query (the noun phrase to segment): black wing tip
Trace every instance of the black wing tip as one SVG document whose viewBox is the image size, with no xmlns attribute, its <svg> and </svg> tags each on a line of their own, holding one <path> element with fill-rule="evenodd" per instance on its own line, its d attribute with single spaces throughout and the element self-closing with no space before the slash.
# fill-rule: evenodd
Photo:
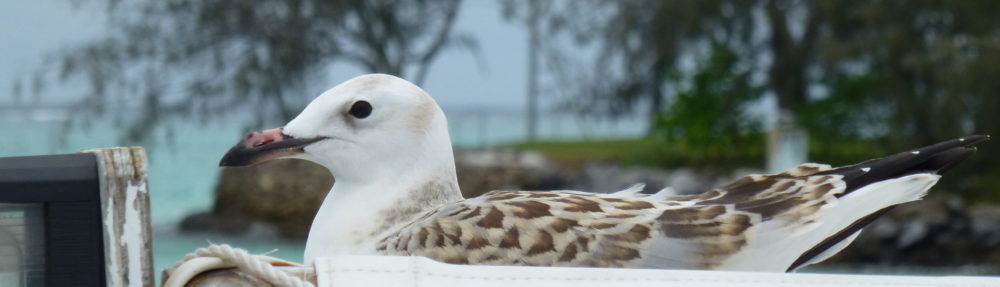
<svg viewBox="0 0 1000 287">
<path fill-rule="evenodd" d="M 844 176 L 844 181 L 848 184 L 844 195 L 869 184 L 883 180 L 918 173 L 930 173 L 941 174 L 952 169 L 961 162 L 975 153 L 976 149 L 973 145 L 990 139 L 990 135 L 973 135 L 954 139 L 900 153 L 847 166 L 824 172 L 824 174 L 838 174 Z"/>
<path fill-rule="evenodd" d="M 947 172 L 972 155 L 977 151 L 977 147 L 966 146 L 961 147 L 956 147 L 936 154 L 928 158 L 923 162 L 912 167 L 905 174 L 921 173 L 922 172 L 928 173 L 943 174 Z"/>
<path fill-rule="evenodd" d="M 974 145 L 983 142 L 988 141 L 992 138 L 988 135 L 971 135 L 973 136 L 968 136 L 954 139 L 923 147 L 913 150 L 916 151 L 925 152 L 929 152 L 935 154 L 948 150 L 955 148 L 962 147 L 970 147 Z"/>
<path fill-rule="evenodd" d="M 942 174 L 950 170 L 966 159 L 973 155 L 978 150 L 974 145 L 991 139 L 990 135 L 973 135 L 944 142 L 923 148 L 918 150 L 928 149 L 935 153 L 926 158 L 922 163 L 916 165 L 910 169 L 913 172 L 932 172 L 938 174 Z M 945 148 L 936 150 L 932 147 L 942 146 Z"/>
</svg>

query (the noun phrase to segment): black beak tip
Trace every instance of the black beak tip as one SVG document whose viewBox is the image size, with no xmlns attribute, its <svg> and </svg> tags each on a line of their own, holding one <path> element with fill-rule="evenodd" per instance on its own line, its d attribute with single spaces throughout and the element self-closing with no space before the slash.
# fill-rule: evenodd
<svg viewBox="0 0 1000 287">
<path fill-rule="evenodd" d="M 251 152 L 240 144 L 238 144 L 231 148 L 221 159 L 219 163 L 219 167 L 238 167 L 247 166 L 253 164 L 252 159 L 253 157 Z"/>
<path fill-rule="evenodd" d="M 221 167 L 232 167 L 234 166 L 228 158 L 225 157 L 220 160 L 219 165 Z"/>
<path fill-rule="evenodd" d="M 238 167 L 249 166 L 254 164 L 272 159 L 304 152 L 303 151 L 305 146 L 321 140 L 326 139 L 326 137 L 319 137 L 304 139 L 298 139 L 285 136 L 284 140 L 279 141 L 263 145 L 250 147 L 242 143 L 239 143 L 232 147 L 222 158 L 218 165 L 222 167 Z"/>
</svg>

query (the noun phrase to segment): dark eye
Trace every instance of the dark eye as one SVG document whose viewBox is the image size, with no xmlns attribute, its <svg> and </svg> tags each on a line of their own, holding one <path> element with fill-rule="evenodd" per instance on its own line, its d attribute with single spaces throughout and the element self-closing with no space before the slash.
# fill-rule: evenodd
<svg viewBox="0 0 1000 287">
<path fill-rule="evenodd" d="M 359 101 L 354 103 L 349 111 L 350 114 L 356 118 L 361 119 L 368 117 L 372 113 L 372 108 L 371 104 L 365 101 Z"/>
</svg>

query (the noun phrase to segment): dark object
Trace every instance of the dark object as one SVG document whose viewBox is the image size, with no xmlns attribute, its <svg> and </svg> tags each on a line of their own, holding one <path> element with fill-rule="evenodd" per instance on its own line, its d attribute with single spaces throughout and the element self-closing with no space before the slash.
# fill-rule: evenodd
<svg viewBox="0 0 1000 287">
<path fill-rule="evenodd" d="M 6 219 L 10 222 L 22 222 L 23 228 L 15 224 L 0 225 L 0 232 L 21 228 L 19 240 L 25 248 L 19 255 L 36 265 L 20 265 L 27 269 L 18 281 L 20 286 L 105 286 L 105 266 L 101 214 L 100 190 L 96 155 L 89 153 L 0 158 L 0 220 Z"/>
<path fill-rule="evenodd" d="M 302 153 L 307 145 L 326 139 L 326 137 L 302 138 L 295 138 L 284 133 L 281 127 L 272 129 L 254 132 L 247 134 L 240 142 L 235 145 L 224 155 L 219 164 L 220 166 L 229 167 L 248 166 L 271 159 Z"/>
<path fill-rule="evenodd" d="M 367 117 L 371 114 L 372 110 L 371 104 L 365 101 L 359 101 L 354 103 L 349 112 L 353 116 L 359 119 L 363 119 Z"/>
</svg>

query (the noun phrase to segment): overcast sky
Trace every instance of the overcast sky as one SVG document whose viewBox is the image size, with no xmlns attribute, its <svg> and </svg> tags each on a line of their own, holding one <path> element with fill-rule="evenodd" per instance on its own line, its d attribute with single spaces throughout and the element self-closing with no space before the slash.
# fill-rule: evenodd
<svg viewBox="0 0 1000 287">
<path fill-rule="evenodd" d="M 519 109 L 524 106 L 527 39 L 526 31 L 519 24 L 506 22 L 500 14 L 498 1 L 465 1 L 456 24 L 456 31 L 466 32 L 477 38 L 486 65 L 485 69 L 477 65 L 475 58 L 467 52 L 452 50 L 441 54 L 433 65 L 424 86 L 445 109 L 467 109 L 490 108 Z M 36 0 L 32 1 L 11 1 L 5 4 L 5 9 L 0 9 L 0 105 L 11 102 L 13 83 L 19 79 L 30 79 L 30 75 L 39 69 L 43 63 L 45 56 L 99 37 L 106 29 L 103 10 L 99 5 L 86 5 L 75 7 L 68 0 Z M 85 88 L 81 83 L 70 83 L 47 90 L 43 94 L 45 103 L 56 103 L 63 98 L 79 95 L 78 91 Z M 329 87 L 360 74 L 362 70 L 336 64 L 336 68 L 329 73 Z"/>
</svg>

